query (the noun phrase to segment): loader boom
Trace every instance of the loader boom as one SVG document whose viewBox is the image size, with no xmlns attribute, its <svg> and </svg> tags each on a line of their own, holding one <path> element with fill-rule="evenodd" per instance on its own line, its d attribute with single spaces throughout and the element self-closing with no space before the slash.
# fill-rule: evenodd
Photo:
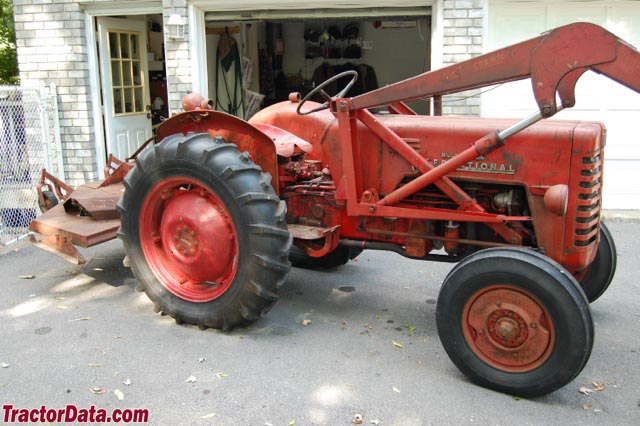
<svg viewBox="0 0 640 426">
<path fill-rule="evenodd" d="M 342 143 L 342 161 L 345 166 L 348 215 L 409 217 L 427 219 L 453 217 L 463 211 L 466 217 L 458 220 L 484 222 L 509 243 L 521 244 L 521 237 L 508 226 L 507 221 L 530 219 L 487 214 L 482 206 L 449 178 L 449 174 L 476 158 L 485 156 L 502 147 L 507 139 L 539 121 L 575 104 L 575 85 L 580 76 L 590 69 L 603 74 L 636 91 L 640 91 L 640 56 L 635 48 L 599 26 L 587 23 L 576 23 L 559 28 L 535 38 L 447 67 L 433 71 L 351 98 L 331 99 L 331 109 L 338 118 Z M 527 78 L 531 78 L 534 95 L 540 110 L 506 129 L 495 129 L 474 141 L 468 141 L 472 145 L 436 167 L 416 152 L 409 143 L 378 120 L 368 109 L 388 105 L 393 112 L 404 108 L 405 102 L 423 98 L 428 98 Z M 363 168 L 353 152 L 360 134 L 355 122 L 360 122 L 418 170 L 421 175 L 380 199 L 357 202 L 368 198 L 360 196 L 368 189 L 358 186 Z M 436 186 L 458 205 L 458 212 L 438 212 L 427 209 L 416 212 L 401 208 L 398 204 L 431 184 Z M 560 97 L 561 105 L 556 105 L 556 93 Z"/>
<path fill-rule="evenodd" d="M 350 103 L 350 109 L 357 110 L 449 94 L 506 82 L 531 78 L 533 92 L 541 113 L 545 118 L 557 113 L 556 96 L 558 92 L 563 107 L 572 107 L 575 103 L 575 85 L 580 76 L 589 69 L 602 74 L 635 91 L 640 93 L 640 56 L 635 48 L 601 27 L 588 23 L 575 23 L 555 29 L 538 37 L 485 54 L 463 62 L 433 71 L 354 97 Z"/>
</svg>

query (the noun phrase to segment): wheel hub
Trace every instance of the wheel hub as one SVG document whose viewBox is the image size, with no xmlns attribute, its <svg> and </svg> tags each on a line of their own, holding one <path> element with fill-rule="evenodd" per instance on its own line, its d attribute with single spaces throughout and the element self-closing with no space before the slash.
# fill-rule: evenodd
<svg viewBox="0 0 640 426">
<path fill-rule="evenodd" d="M 185 256 L 194 255 L 198 242 L 196 238 L 196 232 L 192 230 L 186 225 L 185 226 L 176 228 L 176 233 L 173 238 L 177 243 L 175 248 Z"/>
<path fill-rule="evenodd" d="M 237 236 L 232 218 L 220 198 L 213 192 L 200 186 L 198 182 L 191 179 L 175 177 L 162 182 L 152 189 L 144 203 L 140 220 L 140 235 L 144 252 L 148 262 L 155 275 L 170 292 L 186 300 L 197 302 L 204 302 L 212 300 L 223 294 L 229 287 L 236 273 L 239 253 Z"/>
<path fill-rule="evenodd" d="M 235 250 L 235 233 L 224 208 L 220 206 L 212 199 L 190 191 L 189 193 L 177 195 L 169 200 L 163 215 L 161 225 L 161 232 L 165 249 L 191 281 L 202 282 L 219 283 L 224 277 L 230 268 Z"/>
<path fill-rule="evenodd" d="M 528 328 L 526 323 L 522 317 L 512 310 L 500 309 L 491 313 L 487 321 L 487 327 L 491 336 L 494 340 L 502 345 L 510 348 L 514 348 L 519 346 L 527 340 L 528 336 Z"/>
<path fill-rule="evenodd" d="M 469 345 L 476 355 L 491 365 L 502 370 L 513 372 L 529 371 L 541 365 L 549 356 L 553 347 L 554 335 L 548 314 L 539 301 L 522 289 L 511 286 L 492 286 L 478 292 L 469 299 L 463 311 L 463 332 Z"/>
</svg>

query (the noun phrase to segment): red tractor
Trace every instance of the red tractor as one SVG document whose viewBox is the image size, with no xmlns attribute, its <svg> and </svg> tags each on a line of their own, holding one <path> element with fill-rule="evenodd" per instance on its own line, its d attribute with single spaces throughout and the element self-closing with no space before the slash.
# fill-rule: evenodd
<svg viewBox="0 0 640 426">
<path fill-rule="evenodd" d="M 120 236 L 139 286 L 161 311 L 184 323 L 226 330 L 255 321 L 272 308 L 292 266 L 331 268 L 342 265 L 366 249 L 389 250 L 414 259 L 457 262 L 444 281 L 437 300 L 437 327 L 443 346 L 459 369 L 482 386 L 525 397 L 544 395 L 574 380 L 587 362 L 593 345 L 594 329 L 588 305 L 607 290 L 616 269 L 616 249 L 610 233 L 600 221 L 605 130 L 601 123 L 542 120 L 575 103 L 574 90 L 578 78 L 589 69 L 607 76 L 632 89 L 640 91 L 640 54 L 632 47 L 596 25 L 580 23 L 566 26 L 525 42 L 351 98 L 346 95 L 358 76 L 353 72 L 337 75 L 301 99 L 299 94 L 259 112 L 248 122 L 210 109 L 194 95 L 185 100 L 186 111 L 162 123 L 150 144 L 123 163 L 113 159 L 106 180 L 71 191 L 56 180 L 47 184 L 44 173 L 39 195 L 44 206 L 55 204 L 54 192 L 65 200 L 34 221 L 31 229 L 47 236 L 43 243 L 82 261 L 73 244 L 87 247 Z M 442 95 L 530 77 L 539 111 L 522 121 L 416 115 L 404 102 L 424 98 L 440 100 Z M 335 97 L 326 92 L 341 78 L 351 79 Z M 326 100 L 321 104 L 309 100 L 318 94 Z"/>
</svg>

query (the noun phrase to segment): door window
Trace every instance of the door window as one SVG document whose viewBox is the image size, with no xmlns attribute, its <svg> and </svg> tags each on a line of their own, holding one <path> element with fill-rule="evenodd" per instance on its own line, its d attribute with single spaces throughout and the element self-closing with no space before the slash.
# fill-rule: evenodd
<svg viewBox="0 0 640 426">
<path fill-rule="evenodd" d="M 140 33 L 127 31 L 108 30 L 108 39 L 113 101 L 113 115 L 118 116 L 145 112 L 143 98 L 145 79 L 142 71 Z"/>
</svg>

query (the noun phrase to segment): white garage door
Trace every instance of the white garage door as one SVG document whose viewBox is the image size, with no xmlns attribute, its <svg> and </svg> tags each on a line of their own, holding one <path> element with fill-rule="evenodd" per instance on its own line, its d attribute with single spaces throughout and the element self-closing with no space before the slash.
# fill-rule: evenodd
<svg viewBox="0 0 640 426">
<path fill-rule="evenodd" d="M 576 107 L 558 114 L 555 118 L 564 119 L 597 120 L 605 123 L 608 129 L 608 135 L 605 153 L 605 180 L 603 206 L 607 209 L 640 209 L 640 138 L 638 128 L 640 120 L 640 95 L 613 82 L 605 77 L 589 72 L 579 81 L 576 93 Z M 590 22 L 603 26 L 636 47 L 640 46 L 640 1 L 530 1 L 526 2 L 499 0 L 489 1 L 488 34 L 485 52 L 536 36 L 545 31 L 568 23 L 582 21 Z M 501 86 L 482 95 L 482 115 L 489 117 L 524 117 L 536 109 L 529 80 Z"/>
</svg>

